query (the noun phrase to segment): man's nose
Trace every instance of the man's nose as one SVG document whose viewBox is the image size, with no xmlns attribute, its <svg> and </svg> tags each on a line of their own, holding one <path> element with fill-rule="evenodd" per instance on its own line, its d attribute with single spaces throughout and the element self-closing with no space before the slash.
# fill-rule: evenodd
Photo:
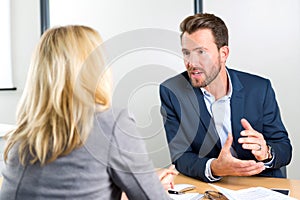
<svg viewBox="0 0 300 200">
<path fill-rule="evenodd" d="M 192 53 L 191 54 L 187 61 L 188 61 L 188 65 L 191 67 L 195 67 L 199 66 L 200 61 L 198 56 Z"/>
</svg>

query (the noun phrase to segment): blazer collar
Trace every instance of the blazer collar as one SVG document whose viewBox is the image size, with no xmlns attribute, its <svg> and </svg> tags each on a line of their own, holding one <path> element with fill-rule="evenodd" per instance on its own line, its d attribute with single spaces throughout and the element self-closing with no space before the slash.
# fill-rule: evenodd
<svg viewBox="0 0 300 200">
<path fill-rule="evenodd" d="M 203 95 L 202 91 L 198 88 L 193 87 L 188 76 L 187 72 L 182 73 L 182 75 L 188 80 L 186 84 L 186 95 L 187 95 L 190 102 L 194 109 L 193 109 L 196 116 L 200 118 L 200 123 L 204 126 L 207 131 L 206 138 L 206 143 L 211 144 L 217 144 L 218 148 L 222 149 L 221 148 L 221 145 L 219 136 L 215 128 L 214 122 L 209 113 L 206 106 Z"/>
<path fill-rule="evenodd" d="M 186 89 L 187 95 L 189 98 L 190 102 L 192 105 L 197 114 L 200 118 L 202 122 L 205 126 L 207 129 L 210 122 L 210 119 L 211 117 L 206 107 L 206 104 L 205 104 L 202 91 L 198 88 L 193 87 L 188 76 L 187 72 L 186 71 L 181 74 L 187 79 L 186 85 Z"/>
<path fill-rule="evenodd" d="M 237 141 L 240 136 L 240 132 L 242 131 L 242 127 L 240 121 L 244 116 L 245 94 L 243 85 L 241 82 L 239 77 L 237 71 L 230 69 L 228 69 L 228 71 L 232 81 L 233 91 L 231 101 L 231 122 L 233 135 L 234 141 Z M 238 146 L 234 148 L 242 148 L 240 147 L 242 146 L 238 147 Z M 239 144 L 236 142 L 232 143 L 235 144 Z"/>
</svg>

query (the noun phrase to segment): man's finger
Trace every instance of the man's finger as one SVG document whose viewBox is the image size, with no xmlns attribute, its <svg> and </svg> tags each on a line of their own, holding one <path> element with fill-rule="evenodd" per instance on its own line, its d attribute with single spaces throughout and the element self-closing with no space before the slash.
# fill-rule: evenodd
<svg viewBox="0 0 300 200">
<path fill-rule="evenodd" d="M 244 129 L 247 130 L 253 130 L 252 126 L 250 124 L 247 120 L 243 118 L 242 120 L 241 118 L 241 123 Z"/>
</svg>

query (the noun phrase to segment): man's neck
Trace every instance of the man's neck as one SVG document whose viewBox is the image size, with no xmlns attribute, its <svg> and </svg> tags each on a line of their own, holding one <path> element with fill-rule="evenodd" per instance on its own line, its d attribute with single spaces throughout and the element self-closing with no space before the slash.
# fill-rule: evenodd
<svg viewBox="0 0 300 200">
<path fill-rule="evenodd" d="M 229 87 L 227 71 L 226 72 L 226 68 L 222 68 L 219 74 L 216 78 L 212 83 L 205 87 L 206 90 L 215 97 L 215 100 L 217 100 L 221 98 L 227 94 L 228 92 Z"/>
</svg>

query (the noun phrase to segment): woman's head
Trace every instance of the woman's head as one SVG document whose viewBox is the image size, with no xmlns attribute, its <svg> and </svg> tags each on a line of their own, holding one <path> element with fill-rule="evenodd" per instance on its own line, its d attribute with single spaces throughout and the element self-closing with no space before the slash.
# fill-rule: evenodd
<svg viewBox="0 0 300 200">
<path fill-rule="evenodd" d="M 43 164 L 53 161 L 59 156 L 70 153 L 73 149 L 81 145 L 85 141 L 92 126 L 95 109 L 105 109 L 109 107 L 110 101 L 110 73 L 105 67 L 101 46 L 102 41 L 100 36 L 94 29 L 84 26 L 66 26 L 53 28 L 46 31 L 41 38 L 33 55 L 27 79 L 26 86 L 19 105 L 17 116 L 17 129 L 8 135 L 8 144 L 6 154 L 15 143 L 20 142 L 19 151 L 20 160 L 24 163 L 26 159 L 26 152 L 30 154 L 32 163 L 39 161 Z"/>
<path fill-rule="evenodd" d="M 108 107 L 110 92 L 109 88 L 98 86 L 98 82 L 102 78 L 108 78 L 107 75 L 100 46 L 102 42 L 100 35 L 94 29 L 84 26 L 65 26 L 50 29 L 44 33 L 39 44 L 38 45 L 31 63 L 31 68 L 28 77 L 28 89 L 33 88 L 37 89 L 30 95 L 44 95 L 38 98 L 41 99 L 48 96 L 47 101 L 51 100 L 54 105 L 58 103 L 63 103 L 63 99 L 66 98 L 65 101 L 74 101 L 78 99 L 86 103 L 96 102 L 100 104 Z M 88 99 L 96 97 L 95 99 Z"/>
</svg>

